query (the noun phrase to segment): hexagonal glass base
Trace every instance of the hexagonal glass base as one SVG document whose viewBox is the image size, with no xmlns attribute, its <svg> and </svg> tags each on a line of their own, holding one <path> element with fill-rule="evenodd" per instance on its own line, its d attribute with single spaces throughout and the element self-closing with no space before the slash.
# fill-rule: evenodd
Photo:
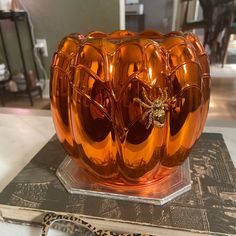
<svg viewBox="0 0 236 236">
<path fill-rule="evenodd" d="M 188 158 L 183 165 L 178 167 L 176 171 L 172 174 L 152 184 L 135 188 L 125 188 L 125 186 L 111 186 L 103 184 L 101 181 L 94 179 L 96 178 L 91 179 L 91 175 L 80 168 L 77 165 L 68 155 L 58 168 L 56 174 L 69 193 L 77 194 L 83 194 L 123 200 L 127 200 L 139 202 L 150 203 L 157 205 L 162 205 L 168 202 L 178 196 L 191 189 L 191 183 L 189 161 Z"/>
</svg>

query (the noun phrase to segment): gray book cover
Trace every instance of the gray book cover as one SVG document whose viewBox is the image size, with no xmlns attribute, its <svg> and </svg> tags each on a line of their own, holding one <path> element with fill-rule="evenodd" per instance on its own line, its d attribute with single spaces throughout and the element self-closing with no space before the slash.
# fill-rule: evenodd
<svg viewBox="0 0 236 236">
<path fill-rule="evenodd" d="M 49 211 L 81 214 L 86 216 L 103 220 L 111 220 L 114 224 L 117 222 L 122 222 L 153 227 L 158 227 L 195 232 L 199 232 L 217 235 L 229 235 L 236 234 L 236 171 L 228 151 L 221 134 L 203 133 L 201 137 L 189 155 L 190 161 L 192 185 L 192 189 L 163 206 L 158 206 L 151 204 L 122 200 L 78 194 L 72 194 L 68 193 L 55 175 L 56 170 L 66 155 L 61 145 L 55 136 L 47 143 L 31 161 L 11 182 L 0 194 L 0 206 L 22 208 L 34 211 L 46 212 Z M 18 221 L 24 221 L 23 217 Z"/>
</svg>

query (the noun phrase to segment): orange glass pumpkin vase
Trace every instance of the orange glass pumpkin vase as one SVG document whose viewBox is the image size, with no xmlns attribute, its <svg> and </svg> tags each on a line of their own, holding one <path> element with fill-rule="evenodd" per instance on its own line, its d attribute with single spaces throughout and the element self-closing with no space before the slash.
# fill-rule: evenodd
<svg viewBox="0 0 236 236">
<path fill-rule="evenodd" d="M 210 92 L 210 78 L 208 60 L 203 47 L 198 38 L 191 33 L 173 32 L 165 35 L 154 31 L 146 31 L 138 34 L 126 31 L 118 31 L 111 34 L 99 32 L 93 32 L 85 36 L 78 34 L 73 34 L 63 39 L 54 55 L 51 72 L 51 110 L 58 138 L 67 152 L 73 159 L 79 168 L 89 174 L 89 176 L 115 188 L 119 186 L 129 187 L 150 185 L 164 178 L 172 173 L 185 161 L 191 149 L 203 130 L 208 111 Z"/>
</svg>

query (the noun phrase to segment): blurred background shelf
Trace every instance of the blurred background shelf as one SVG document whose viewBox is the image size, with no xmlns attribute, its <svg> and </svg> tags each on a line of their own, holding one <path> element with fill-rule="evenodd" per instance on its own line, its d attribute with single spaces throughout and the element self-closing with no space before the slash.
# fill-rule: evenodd
<svg viewBox="0 0 236 236">
<path fill-rule="evenodd" d="M 37 83 L 38 77 L 39 79 L 39 74 L 37 66 L 34 55 L 34 44 L 32 36 L 30 29 L 30 25 L 28 15 L 25 11 L 10 11 L 8 12 L 0 11 L 0 35 L 3 51 L 4 57 L 6 62 L 7 68 L 10 74 L 8 79 L 7 79 L 1 83 L 1 102 L 4 107 L 5 103 L 5 99 L 4 98 L 6 93 L 4 85 L 12 78 L 13 74 L 11 63 L 9 59 L 7 47 L 7 43 L 4 36 L 4 33 L 1 26 L 1 21 L 9 20 L 13 22 L 15 30 L 15 35 L 17 42 L 20 54 L 19 63 L 21 63 L 23 67 L 23 73 L 25 81 L 25 89 L 18 91 L 14 92 L 15 96 L 18 94 L 26 93 L 30 101 L 30 105 L 33 106 L 33 98 L 36 94 L 42 97 L 42 89 Z M 27 66 L 25 58 L 24 47 L 24 42 L 21 37 L 19 23 L 19 21 L 23 21 L 26 24 L 31 45 L 32 53 L 32 58 L 34 65 L 34 69 L 33 76 L 30 76 Z"/>
</svg>

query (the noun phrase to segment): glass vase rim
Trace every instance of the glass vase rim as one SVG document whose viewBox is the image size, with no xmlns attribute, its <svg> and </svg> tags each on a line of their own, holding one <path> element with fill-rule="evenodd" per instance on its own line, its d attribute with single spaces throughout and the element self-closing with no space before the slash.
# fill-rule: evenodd
<svg viewBox="0 0 236 236">
<path fill-rule="evenodd" d="M 117 30 L 110 33 L 108 33 L 101 31 L 90 31 L 89 33 L 85 34 L 75 33 L 80 36 L 78 36 L 80 40 L 93 39 L 105 39 L 109 40 L 109 39 L 113 40 L 132 39 L 138 38 L 155 39 L 162 39 L 174 36 L 177 37 L 184 37 L 185 35 L 186 34 L 181 31 L 169 31 L 171 32 L 165 34 L 160 32 L 160 31 L 148 29 L 140 32 L 135 32 L 127 30 Z"/>
</svg>

